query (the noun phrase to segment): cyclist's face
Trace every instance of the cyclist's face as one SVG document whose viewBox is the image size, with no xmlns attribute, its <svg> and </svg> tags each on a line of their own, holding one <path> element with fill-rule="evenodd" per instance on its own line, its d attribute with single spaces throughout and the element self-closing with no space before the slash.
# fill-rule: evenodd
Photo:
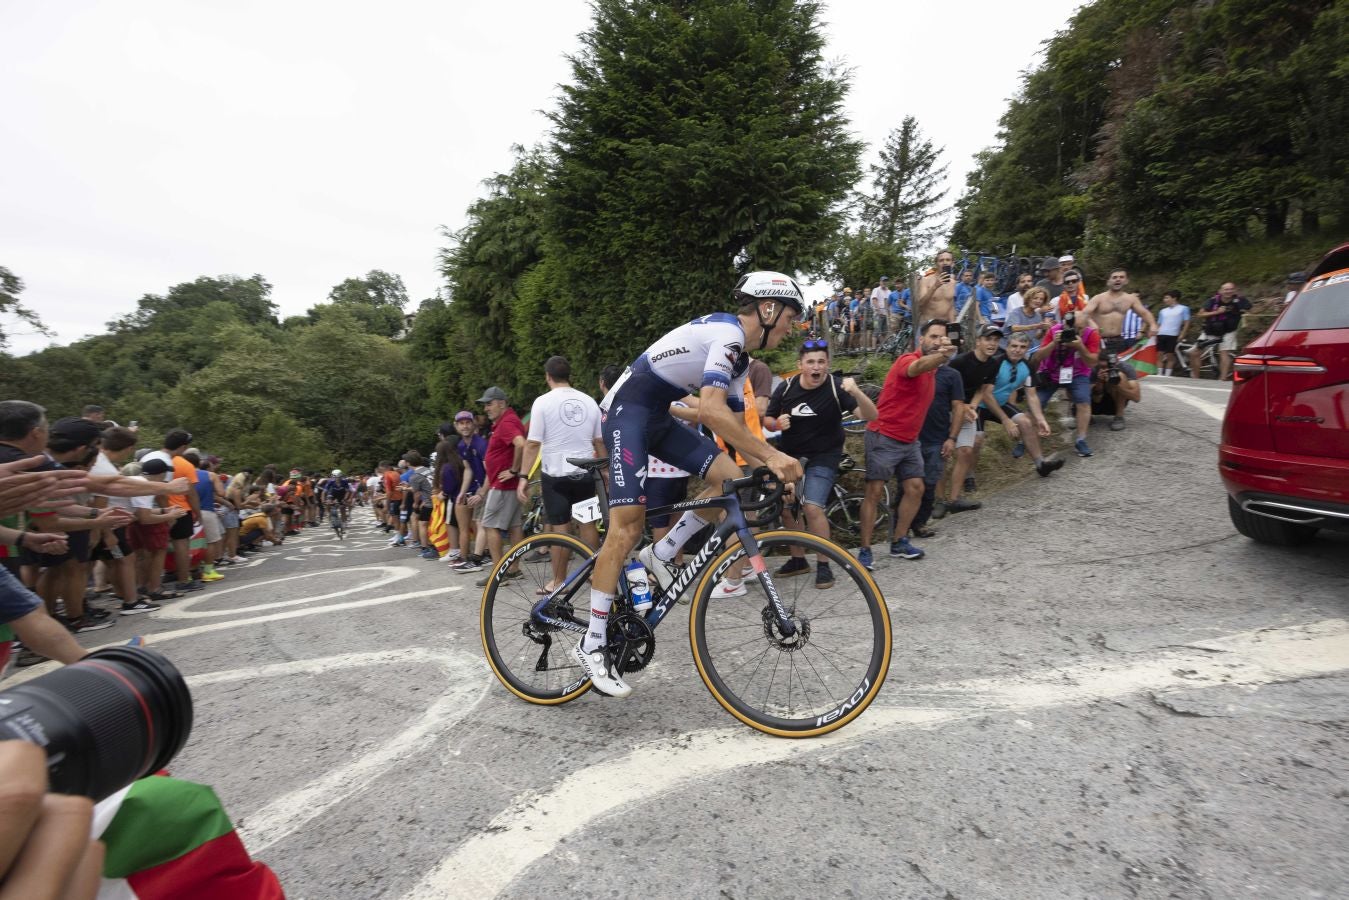
<svg viewBox="0 0 1349 900">
<path fill-rule="evenodd" d="M 786 335 L 790 333 L 797 319 L 797 313 L 792 307 L 777 301 L 768 301 L 760 304 L 760 309 L 765 320 L 772 322 L 774 317 L 781 313 L 776 322 L 771 328 L 768 334 L 767 347 L 771 348 L 779 345 Z"/>
</svg>

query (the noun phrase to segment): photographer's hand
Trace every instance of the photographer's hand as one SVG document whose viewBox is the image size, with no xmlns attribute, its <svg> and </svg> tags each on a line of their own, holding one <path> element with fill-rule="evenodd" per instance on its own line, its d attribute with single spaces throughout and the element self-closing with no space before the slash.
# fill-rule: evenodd
<svg viewBox="0 0 1349 900">
<path fill-rule="evenodd" d="M 39 746 L 22 741 L 1 741 L 0 746 L 0 895 L 19 898 L 95 898 L 99 888 L 104 858 L 104 845 L 89 838 L 94 805 L 88 798 L 47 793 L 46 754 Z"/>
</svg>

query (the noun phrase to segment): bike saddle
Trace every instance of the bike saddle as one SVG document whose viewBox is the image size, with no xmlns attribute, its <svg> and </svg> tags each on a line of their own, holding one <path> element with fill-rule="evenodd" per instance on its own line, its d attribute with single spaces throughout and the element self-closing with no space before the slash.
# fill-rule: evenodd
<svg viewBox="0 0 1349 900">
<path fill-rule="evenodd" d="M 606 466 L 610 458 L 606 457 L 569 457 L 565 460 L 572 465 L 588 471 Z"/>
</svg>

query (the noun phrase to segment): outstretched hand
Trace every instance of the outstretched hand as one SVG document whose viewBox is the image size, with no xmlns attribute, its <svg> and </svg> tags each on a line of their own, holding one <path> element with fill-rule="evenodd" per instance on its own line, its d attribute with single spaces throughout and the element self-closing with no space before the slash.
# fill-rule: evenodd
<svg viewBox="0 0 1349 900">
<path fill-rule="evenodd" d="M 48 793 L 46 754 L 40 747 L 23 741 L 0 741 L 0 893 L 7 897 L 94 898 L 98 892 L 104 857 L 104 845 L 89 838 L 94 804 L 87 798 Z"/>
</svg>

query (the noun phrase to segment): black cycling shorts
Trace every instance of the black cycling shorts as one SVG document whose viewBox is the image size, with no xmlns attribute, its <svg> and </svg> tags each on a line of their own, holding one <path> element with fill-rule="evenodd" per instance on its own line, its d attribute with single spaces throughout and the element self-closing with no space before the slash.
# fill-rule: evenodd
<svg viewBox="0 0 1349 900">
<path fill-rule="evenodd" d="M 596 490 L 592 474 L 587 473 L 574 479 L 566 476 L 558 477 L 541 474 L 542 495 L 547 523 L 553 526 L 567 525 L 572 519 L 572 505 L 596 496 Z"/>
</svg>

